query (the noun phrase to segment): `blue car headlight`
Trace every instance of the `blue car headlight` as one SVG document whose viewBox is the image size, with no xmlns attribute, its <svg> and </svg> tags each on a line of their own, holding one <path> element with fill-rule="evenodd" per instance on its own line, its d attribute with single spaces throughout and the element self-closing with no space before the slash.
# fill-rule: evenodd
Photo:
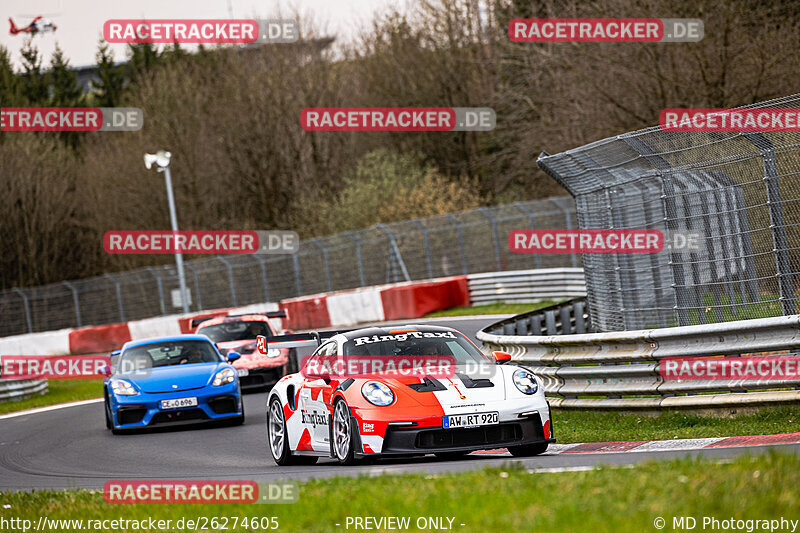
<svg viewBox="0 0 800 533">
<path fill-rule="evenodd" d="M 525 369 L 519 369 L 514 372 L 512 380 L 518 390 L 523 393 L 529 395 L 535 394 L 538 390 L 538 384 L 533 373 Z"/>
<path fill-rule="evenodd" d="M 394 402 L 394 395 L 391 389 L 385 384 L 375 381 L 367 381 L 362 387 L 362 394 L 367 401 L 377 406 L 387 406 Z"/>
<path fill-rule="evenodd" d="M 139 394 L 138 390 L 136 389 L 130 381 L 122 379 L 112 379 L 110 382 L 111 387 L 114 394 L 122 396 L 130 396 Z"/>
<path fill-rule="evenodd" d="M 225 368 L 216 373 L 212 385 L 215 386 L 220 386 L 234 382 L 236 377 L 236 374 L 232 368 Z"/>
</svg>

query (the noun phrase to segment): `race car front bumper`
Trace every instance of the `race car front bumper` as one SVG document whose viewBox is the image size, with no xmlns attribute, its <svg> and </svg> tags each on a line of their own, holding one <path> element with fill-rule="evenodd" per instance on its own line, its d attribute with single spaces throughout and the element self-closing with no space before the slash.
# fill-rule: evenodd
<svg viewBox="0 0 800 533">
<path fill-rule="evenodd" d="M 530 416 L 514 421 L 507 421 L 492 425 L 458 429 L 401 427 L 388 426 L 385 434 L 381 454 L 382 455 L 400 454 L 399 455 L 483 450 L 549 442 L 555 442 L 555 438 L 545 437 L 540 414 L 534 413 Z"/>
</svg>

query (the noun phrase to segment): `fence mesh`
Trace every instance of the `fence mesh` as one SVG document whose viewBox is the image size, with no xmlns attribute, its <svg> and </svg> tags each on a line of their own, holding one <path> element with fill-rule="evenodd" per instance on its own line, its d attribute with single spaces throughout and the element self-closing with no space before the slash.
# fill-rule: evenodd
<svg viewBox="0 0 800 533">
<path fill-rule="evenodd" d="M 642 228 L 702 233 L 702 246 L 693 253 L 623 254 L 584 254 L 582 258 L 593 325 L 601 331 L 629 330 L 663 326 L 686 325 L 795 314 L 800 263 L 800 134 L 794 132 L 724 133 L 666 132 L 656 126 L 597 142 L 556 155 L 542 154 L 538 164 L 575 196 L 580 229 Z M 800 94 L 748 106 L 758 108 L 800 108 Z"/>
<path fill-rule="evenodd" d="M 535 255 L 510 253 L 507 242 L 508 232 L 515 229 L 574 228 L 576 223 L 575 203 L 569 196 L 472 210 L 463 212 L 380 225 L 302 242 L 296 255 L 239 255 L 207 257 L 184 262 L 185 274 L 193 311 L 277 301 L 298 296 L 389 283 L 482 272 L 579 265 L 578 257 L 571 254 Z M 145 268 L 68 282 L 0 292 L 0 336 L 127 321 L 180 312 L 177 270 L 171 265 Z"/>
</svg>

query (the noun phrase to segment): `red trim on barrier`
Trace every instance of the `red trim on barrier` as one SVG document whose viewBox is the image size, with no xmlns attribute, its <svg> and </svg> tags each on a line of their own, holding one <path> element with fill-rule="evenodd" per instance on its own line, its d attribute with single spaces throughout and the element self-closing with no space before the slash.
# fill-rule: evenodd
<svg viewBox="0 0 800 533">
<path fill-rule="evenodd" d="M 470 302 L 468 286 L 466 275 L 427 282 L 415 283 L 388 288 L 381 291 L 381 296 L 386 320 L 395 320 L 409 318 L 417 318 L 434 311 L 462 306 L 468 306 Z"/>
<path fill-rule="evenodd" d="M 283 323 L 283 327 L 290 330 L 321 328 L 332 326 L 327 304 L 327 296 L 323 295 L 315 295 L 311 296 L 280 301 L 279 308 L 287 311 L 287 317 Z"/>
<path fill-rule="evenodd" d="M 120 347 L 126 342 L 131 341 L 131 334 L 127 323 L 117 323 L 108 325 L 88 327 L 69 331 L 69 346 L 70 354 L 86 354 L 102 352 L 109 352 Z"/>
</svg>

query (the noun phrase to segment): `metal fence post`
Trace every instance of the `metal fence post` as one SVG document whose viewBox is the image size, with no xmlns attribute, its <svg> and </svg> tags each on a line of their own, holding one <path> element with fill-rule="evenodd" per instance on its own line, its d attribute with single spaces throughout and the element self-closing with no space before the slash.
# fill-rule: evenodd
<svg viewBox="0 0 800 533">
<path fill-rule="evenodd" d="M 563 198 L 558 197 L 554 197 L 551 199 L 563 212 L 565 217 L 566 229 L 573 229 L 573 225 L 572 218 L 569 208 L 562 203 Z M 571 257 L 572 267 L 578 267 L 578 262 L 577 257 L 575 253 L 570 254 Z"/>
<path fill-rule="evenodd" d="M 465 245 L 462 232 L 460 223 L 450 214 L 443 215 L 453 224 L 456 229 L 461 261 L 462 265 L 462 274 L 465 275 L 469 274 L 468 270 L 466 254 L 465 249 Z"/>
<path fill-rule="evenodd" d="M 516 202 L 512 205 L 514 205 L 521 211 L 528 216 L 530 229 L 532 230 L 536 229 L 535 218 L 535 214 L 522 202 Z M 541 256 L 537 253 L 532 254 L 533 256 L 536 269 L 541 268 Z"/>
<path fill-rule="evenodd" d="M 185 266 L 192 271 L 195 284 L 195 290 L 196 294 L 194 299 L 196 302 L 197 310 L 203 310 L 202 302 L 202 298 L 199 277 L 195 268 L 190 264 L 192 262 L 186 262 Z"/>
<path fill-rule="evenodd" d="M 359 282 L 361 287 L 366 286 L 363 264 L 362 251 L 361 242 L 356 233 L 352 231 L 349 231 L 344 234 L 355 243 L 356 252 L 356 256 L 359 278 Z"/>
<path fill-rule="evenodd" d="M 125 317 L 120 284 L 118 280 L 110 273 L 107 273 L 103 276 L 110 279 L 115 286 L 115 291 L 117 299 L 119 314 L 120 318 L 120 322 L 126 322 Z"/>
<path fill-rule="evenodd" d="M 259 264 L 260 268 L 265 303 L 270 301 L 268 283 L 268 279 L 266 271 L 266 260 L 261 257 L 261 254 L 255 253 L 253 256 Z"/>
<path fill-rule="evenodd" d="M 503 271 L 502 257 L 501 252 L 497 222 L 494 216 L 488 208 L 484 207 L 480 207 L 477 209 L 489 219 L 491 228 L 493 233 L 493 241 L 497 264 L 498 271 Z"/>
<path fill-rule="evenodd" d="M 161 278 L 153 267 L 145 267 L 153 275 L 156 280 L 159 297 L 161 312 L 162 315 L 166 314 L 166 307 L 165 303 L 163 287 L 163 283 Z"/>
<path fill-rule="evenodd" d="M 322 244 L 318 238 L 313 238 L 309 241 L 321 250 L 322 254 L 326 279 L 326 286 L 328 292 L 332 292 L 332 284 L 330 268 L 327 248 Z"/>
<path fill-rule="evenodd" d="M 390 249 L 395 255 L 395 257 L 398 262 L 405 281 L 411 281 L 409 274 L 398 247 L 393 233 L 384 225 L 379 223 L 379 224 L 374 225 L 387 236 L 390 245 Z"/>
<path fill-rule="evenodd" d="M 790 259 L 780 190 L 776 156 L 773 143 L 761 133 L 744 133 L 744 137 L 759 149 L 763 163 L 764 175 L 763 179 L 766 185 L 766 190 L 775 255 L 776 273 L 778 280 L 779 292 L 783 315 L 791 315 L 796 314 Z"/>
<path fill-rule="evenodd" d="M 77 327 L 82 327 L 82 322 L 79 301 L 78 293 L 76 289 L 72 283 L 68 281 L 61 282 L 71 290 L 75 312 Z"/>
<path fill-rule="evenodd" d="M 31 313 L 28 296 L 24 293 L 22 289 L 18 288 L 13 288 L 12 291 L 20 295 L 23 301 L 24 311 L 29 334 L 33 332 L 33 326 Z"/>
<path fill-rule="evenodd" d="M 426 227 L 422 224 L 420 220 L 415 218 L 411 220 L 415 225 L 419 227 L 423 234 L 423 242 L 425 253 L 426 265 L 429 279 L 434 278 L 433 274 L 432 261 L 429 237 L 428 231 Z"/>
<path fill-rule="evenodd" d="M 300 272 L 300 268 L 298 254 L 293 254 L 292 256 L 294 271 L 295 280 L 297 292 L 297 296 L 303 295 L 303 291 Z"/>
<path fill-rule="evenodd" d="M 235 283 L 232 266 L 229 261 L 222 256 L 217 256 L 217 259 L 221 261 L 226 267 L 228 272 L 229 283 L 231 296 L 232 306 L 236 307 L 238 306 L 237 295 L 236 294 Z"/>
</svg>

